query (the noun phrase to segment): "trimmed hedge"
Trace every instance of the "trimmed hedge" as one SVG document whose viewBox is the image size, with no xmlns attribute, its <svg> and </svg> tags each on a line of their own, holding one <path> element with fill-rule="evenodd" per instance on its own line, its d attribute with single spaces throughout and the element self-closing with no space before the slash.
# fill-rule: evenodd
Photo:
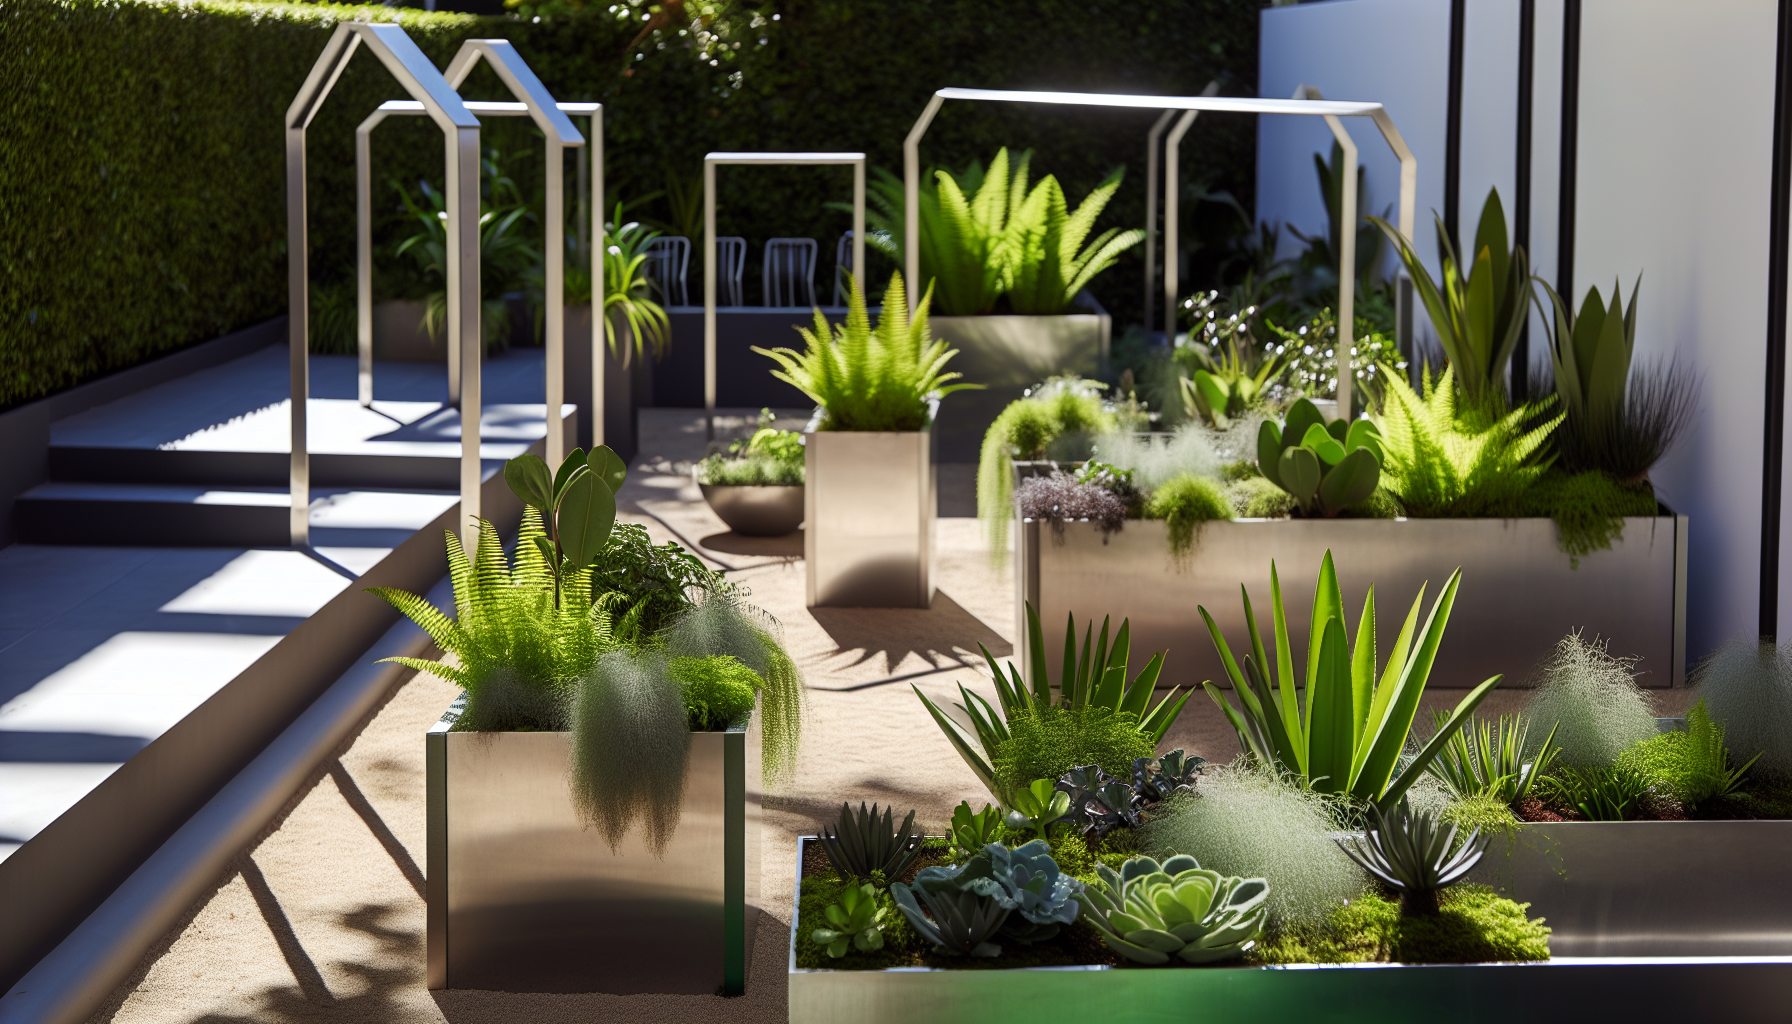
<svg viewBox="0 0 1792 1024">
<path fill-rule="evenodd" d="M 674 28 L 636 42 L 640 18 L 593 8 L 538 20 L 425 13 L 384 7 L 116 0 L 0 0 L 0 61 L 10 85 L 0 97 L 0 252 L 0 408 L 10 407 L 286 311 L 282 115 L 338 19 L 397 20 L 439 66 L 469 37 L 509 37 L 558 98 L 605 102 L 611 202 L 665 188 L 668 169 L 693 178 L 706 150 L 865 149 L 875 163 L 899 172 L 901 140 L 933 89 L 946 85 L 1190 94 L 1217 77 L 1230 95 L 1254 92 L 1258 0 L 934 0 L 880 3 L 773 0 L 729 16 L 740 46 L 710 66 Z M 1106 219 L 1120 225 L 1143 220 L 1143 137 L 1155 113 L 952 103 L 942 112 L 924 145 L 923 161 L 955 167 L 1005 146 L 1036 149 L 1035 168 L 1056 174 L 1078 198 L 1118 163 L 1130 174 Z M 353 258 L 353 127 L 380 102 L 402 94 L 378 61 L 357 55 L 308 133 L 314 280 L 345 279 Z M 821 204 L 849 196 L 845 170 L 729 168 L 721 177 L 723 230 L 758 244 L 771 235 L 816 236 L 824 247 L 820 291 L 848 217 Z M 1203 118 L 1184 147 L 1186 175 L 1249 200 L 1255 134 L 1249 118 Z M 390 119 L 375 136 L 375 180 L 441 178 L 440 136 L 421 119 Z M 500 119 L 484 132 L 520 183 L 539 190 L 538 137 L 523 119 Z M 1141 302 L 1136 258 L 1100 278 L 1096 292 L 1124 324 Z M 470 98 L 510 98 L 483 67 L 465 90 Z M 630 215 L 671 216 L 662 199 Z"/>
</svg>

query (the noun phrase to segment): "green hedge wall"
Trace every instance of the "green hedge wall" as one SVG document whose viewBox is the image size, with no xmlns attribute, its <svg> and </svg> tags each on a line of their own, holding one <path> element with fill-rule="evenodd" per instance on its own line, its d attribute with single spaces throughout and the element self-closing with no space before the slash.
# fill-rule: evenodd
<svg viewBox="0 0 1792 1024">
<path fill-rule="evenodd" d="M 639 2 L 537 19 L 436 14 L 382 7 L 120 0 L 0 0 L 0 125 L 0 253 L 0 408 L 10 407 L 286 311 L 282 114 L 338 19 L 397 20 L 439 65 L 468 37 L 510 38 L 559 99 L 604 101 L 611 201 L 664 189 L 669 175 L 693 179 L 707 150 L 865 149 L 876 164 L 900 171 L 900 141 L 934 89 L 945 85 L 1191 94 L 1216 77 L 1229 95 L 1254 92 L 1258 0 L 907 0 L 885 3 L 773 0 L 733 7 L 724 27 L 740 45 L 708 63 L 674 25 L 640 39 Z M 1105 219 L 1117 225 L 1142 221 L 1144 134 L 1156 113 L 953 103 L 943 111 L 925 142 L 923 160 L 954 167 L 1004 146 L 1036 149 L 1035 171 L 1056 173 L 1075 198 L 1121 163 L 1130 177 Z M 313 271 L 319 281 L 344 278 L 353 257 L 352 128 L 380 102 L 402 93 L 376 60 L 358 55 L 309 131 Z M 821 204 L 850 196 L 846 170 L 727 169 L 720 195 L 724 230 L 757 244 L 772 234 L 822 239 L 824 269 L 848 217 Z M 1186 174 L 1249 200 L 1255 133 L 1249 118 L 1203 118 L 1184 146 Z M 375 137 L 376 179 L 441 179 L 441 142 L 421 119 L 390 119 Z M 485 133 L 518 179 L 539 177 L 538 136 L 520 119 L 506 119 Z M 1096 293 L 1125 324 L 1142 299 L 1136 261 L 1103 275 Z M 509 98 L 483 67 L 466 89 L 470 98 Z M 638 213 L 670 218 L 664 199 L 642 206 Z"/>
</svg>

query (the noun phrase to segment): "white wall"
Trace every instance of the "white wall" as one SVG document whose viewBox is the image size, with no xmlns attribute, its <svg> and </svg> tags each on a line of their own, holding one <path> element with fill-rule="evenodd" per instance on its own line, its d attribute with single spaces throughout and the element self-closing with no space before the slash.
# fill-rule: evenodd
<svg viewBox="0 0 1792 1024">
<path fill-rule="evenodd" d="M 1382 102 L 1418 161 L 1419 173 L 1415 231 L 1416 248 L 1430 266 L 1437 267 L 1431 210 L 1443 208 L 1442 173 L 1447 115 L 1449 8 L 1448 0 L 1332 0 L 1328 2 L 1266 8 L 1261 15 L 1259 97 L 1288 98 L 1301 83 L 1319 88 L 1326 98 Z M 1325 233 L 1327 221 L 1312 160 L 1313 153 L 1330 156 L 1332 134 L 1320 118 L 1262 115 L 1258 123 L 1257 214 L 1259 221 L 1291 225 L 1310 235 Z M 1367 174 L 1362 213 L 1397 217 L 1399 163 L 1368 119 L 1347 118 L 1344 123 L 1356 142 Z M 1302 245 L 1284 228 L 1281 255 L 1298 254 Z"/>
<path fill-rule="evenodd" d="M 1586 0 L 1583 7 L 1578 205 L 1575 281 L 1577 296 L 1596 284 L 1607 295 L 1615 274 L 1628 289 L 1639 270 L 1644 272 L 1638 315 L 1637 353 L 1640 358 L 1677 354 L 1703 373 L 1701 406 L 1690 437 L 1650 474 L 1664 501 L 1691 517 L 1688 648 L 1695 657 L 1731 636 L 1752 636 L 1757 629 L 1770 170 L 1777 6 L 1772 0 Z"/>
<path fill-rule="evenodd" d="M 1462 115 L 1461 119 L 1459 223 L 1454 227 L 1465 248 L 1471 247 L 1482 207 L 1491 189 L 1497 188 L 1506 213 L 1508 233 L 1514 232 L 1516 166 L 1514 156 L 1517 122 L 1518 3 L 1514 0 L 1467 0 L 1465 7 Z"/>
</svg>

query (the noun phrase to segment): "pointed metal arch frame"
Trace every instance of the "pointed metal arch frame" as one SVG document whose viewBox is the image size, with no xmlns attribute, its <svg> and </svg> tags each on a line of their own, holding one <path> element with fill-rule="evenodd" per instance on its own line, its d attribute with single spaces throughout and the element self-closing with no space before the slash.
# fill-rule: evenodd
<svg viewBox="0 0 1792 1024">
<path fill-rule="evenodd" d="M 364 44 L 443 131 L 446 163 L 448 329 L 450 346 L 464 354 L 470 346 L 476 381 L 479 346 L 479 260 L 478 223 L 479 124 L 444 77 L 398 25 L 345 22 L 337 26 L 288 109 L 284 119 L 287 180 L 290 384 L 291 390 L 290 535 L 294 548 L 309 548 L 310 469 L 308 448 L 309 342 L 308 209 L 306 178 L 306 131 L 358 47 Z M 471 418 L 462 416 L 461 506 L 463 542 L 476 547 L 477 529 L 472 520 L 480 513 L 480 456 L 478 411 Z"/>
</svg>

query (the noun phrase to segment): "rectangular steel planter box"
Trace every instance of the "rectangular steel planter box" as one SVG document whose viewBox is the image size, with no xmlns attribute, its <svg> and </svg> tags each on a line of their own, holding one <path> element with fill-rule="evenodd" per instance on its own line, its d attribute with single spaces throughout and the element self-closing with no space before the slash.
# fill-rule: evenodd
<svg viewBox="0 0 1792 1024">
<path fill-rule="evenodd" d="M 936 510 L 929 431 L 912 432 L 815 431 L 807 433 L 804 548 L 808 607 L 930 607 L 934 591 L 932 572 Z"/>
<path fill-rule="evenodd" d="M 1659 850 L 1651 844 L 1659 835 L 1638 836 L 1634 843 L 1571 835 L 1554 846 L 1519 841 L 1509 867 L 1526 879 L 1559 872 L 1562 898 L 1531 907 L 1554 927 L 1551 961 L 1528 964 L 1408 965 L 1387 964 L 1133 969 L 1097 967 L 991 970 L 902 969 L 877 972 L 798 969 L 794 922 L 789 953 L 789 1019 L 794 1024 L 846 1021 L 879 1024 L 924 1020 L 932 1024 L 1098 1020 L 1108 1024 L 1259 1021 L 1342 1022 L 1456 1022 L 1578 1024 L 1607 1020 L 1761 1022 L 1786 1020 L 1786 993 L 1792 982 L 1792 947 L 1786 936 L 1757 948 L 1776 950 L 1751 956 L 1720 954 L 1698 929 L 1723 928 L 1730 912 L 1748 921 L 1790 921 L 1784 866 L 1792 822 L 1708 823 L 1618 823 L 1616 827 L 1688 824 L 1687 836 Z M 1655 931 L 1659 957 L 1610 954 L 1597 958 L 1562 956 L 1562 937 L 1591 934 L 1616 911 Z M 1660 887 L 1621 892 L 1601 882 L 1611 872 L 1657 875 Z M 1726 856 L 1738 837 L 1719 828 L 1694 837 L 1704 825 L 1765 825 Z M 1725 874 L 1748 857 L 1763 862 L 1745 882 L 1730 882 Z M 1775 871 L 1759 911 L 1742 908 L 1757 882 Z M 1727 887 L 1738 890 L 1713 908 L 1694 905 Z M 1671 861 L 1664 854 L 1718 858 L 1708 863 Z M 1626 901 L 1622 909 L 1602 904 L 1615 896 Z"/>
<path fill-rule="evenodd" d="M 1211 522 L 1200 528 L 1187 558 L 1173 560 L 1163 521 L 1128 520 L 1120 531 L 1104 536 L 1093 522 L 1021 522 L 1015 531 L 1017 622 L 1025 600 L 1040 611 L 1048 660 L 1062 650 L 1065 616 L 1131 618 L 1133 656 L 1140 662 L 1160 649 L 1169 651 L 1160 685 L 1192 686 L 1227 677 L 1197 608 L 1206 607 L 1236 653 L 1249 648 L 1239 585 L 1246 585 L 1266 643 L 1270 642 L 1270 562 L 1275 560 L 1291 625 L 1297 623 L 1296 652 L 1301 650 L 1322 555 L 1330 549 L 1353 623 L 1371 584 L 1376 588 L 1378 650 L 1390 650 L 1412 601 L 1426 582 L 1426 610 L 1454 569 L 1462 567 L 1462 580 L 1431 682 L 1442 687 L 1468 687 L 1503 672 L 1506 687 L 1530 685 L 1531 670 L 1573 629 L 1608 640 L 1613 655 L 1641 657 L 1642 685 L 1662 687 L 1684 685 L 1687 516 L 1630 517 L 1611 549 L 1581 557 L 1577 570 L 1557 545 L 1555 522 L 1547 519 L 1246 520 Z"/>
<path fill-rule="evenodd" d="M 584 828 L 572 805 L 568 783 L 569 733 L 453 733 L 453 708 L 427 734 L 427 987 L 533 992 L 740 994 L 744 989 L 760 905 L 760 778 L 757 727 L 693 734 L 682 821 L 661 860 L 651 856 L 635 828 L 613 854 L 597 830 Z"/>
<path fill-rule="evenodd" d="M 964 381 L 984 385 L 984 390 L 957 392 L 944 401 L 934 425 L 937 462 L 975 463 L 978 459 L 984 435 L 998 414 L 1010 403 L 1021 398 L 1025 390 L 1052 376 L 1069 373 L 1095 378 L 1108 354 L 1112 321 L 1106 313 L 1075 313 L 1055 316 L 992 315 L 988 316 L 932 316 L 929 323 L 934 336 L 960 352 L 947 368 L 964 375 Z"/>
</svg>

